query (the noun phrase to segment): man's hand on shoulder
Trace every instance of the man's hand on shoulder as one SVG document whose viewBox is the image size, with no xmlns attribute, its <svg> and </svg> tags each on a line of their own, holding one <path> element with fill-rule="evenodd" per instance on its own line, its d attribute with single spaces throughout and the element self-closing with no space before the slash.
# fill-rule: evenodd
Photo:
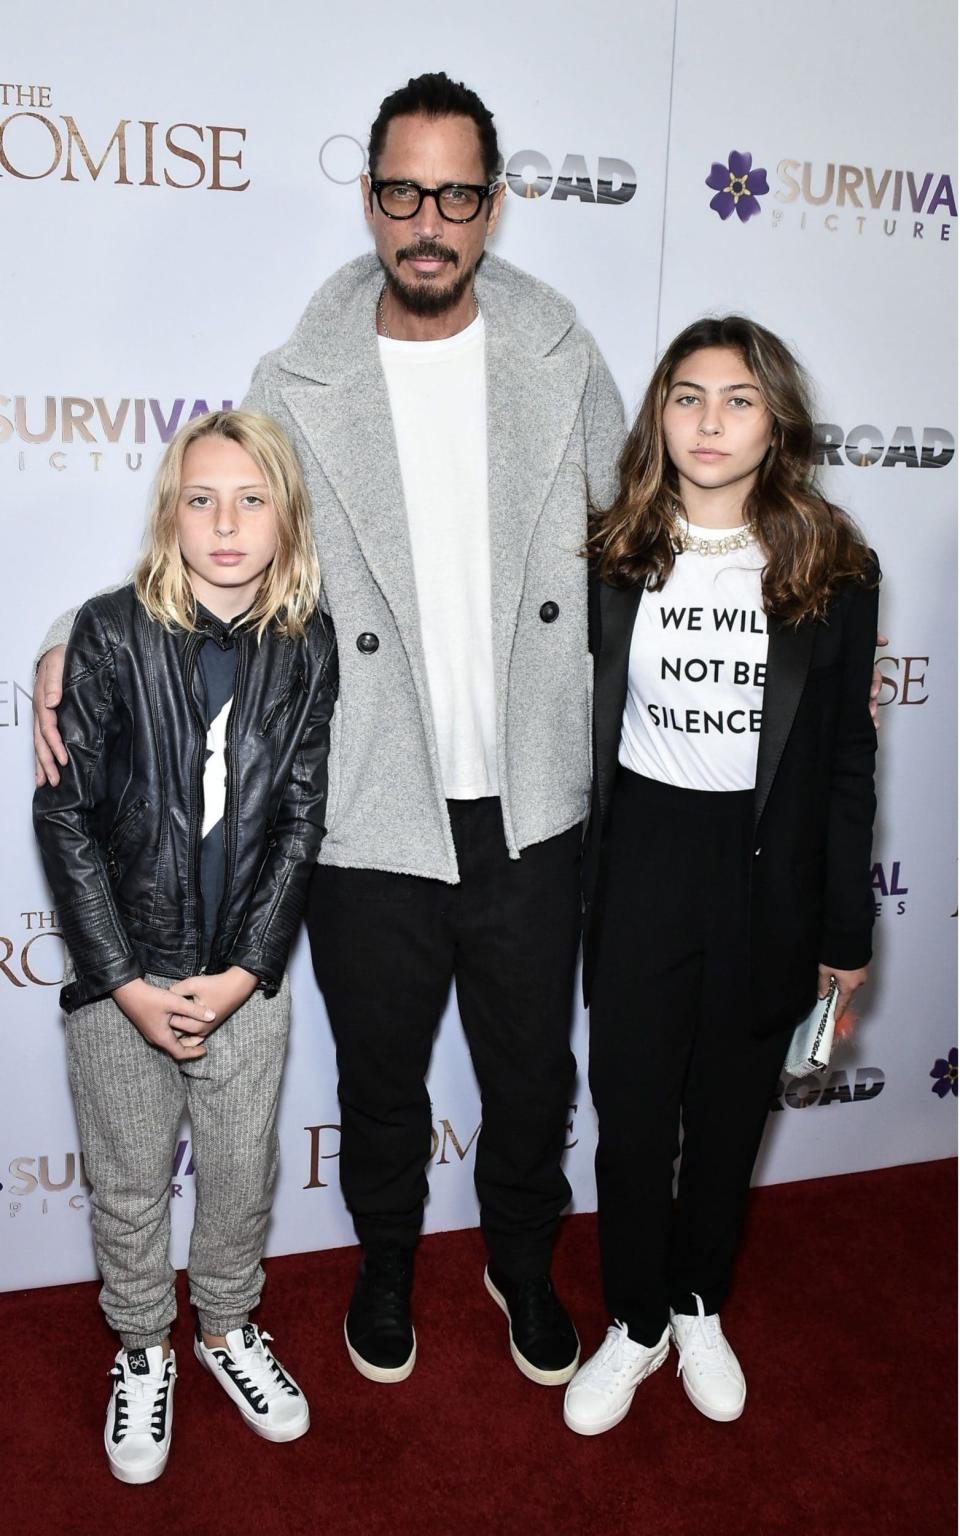
<svg viewBox="0 0 960 1536">
<path fill-rule="evenodd" d="M 66 766 L 68 756 L 58 729 L 56 710 L 62 699 L 65 645 L 57 645 L 45 652 L 38 665 L 33 697 L 35 764 L 35 776 L 37 788 L 47 783 L 57 786 L 60 778 L 58 766 Z"/>
<path fill-rule="evenodd" d="M 875 661 L 871 682 L 869 697 L 869 706 L 871 718 L 875 729 L 879 730 L 879 720 L 878 716 L 879 702 L 879 695 L 883 681 L 883 677 L 878 665 Z M 878 632 L 876 639 L 878 649 L 889 644 L 886 636 Z"/>
</svg>

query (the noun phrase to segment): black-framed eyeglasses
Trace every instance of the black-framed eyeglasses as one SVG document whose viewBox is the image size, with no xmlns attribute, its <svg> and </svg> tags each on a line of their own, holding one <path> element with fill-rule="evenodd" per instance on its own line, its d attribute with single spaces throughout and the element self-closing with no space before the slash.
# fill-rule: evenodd
<svg viewBox="0 0 960 1536">
<path fill-rule="evenodd" d="M 450 183 L 434 188 L 427 188 L 411 181 L 395 180 L 373 180 L 370 187 L 382 212 L 389 218 L 402 220 L 412 218 L 419 212 L 424 198 L 432 197 L 435 201 L 441 217 L 448 222 L 461 223 L 469 222 L 476 218 L 487 198 L 491 196 L 499 183 L 495 181 L 485 185 L 456 183 Z"/>
</svg>

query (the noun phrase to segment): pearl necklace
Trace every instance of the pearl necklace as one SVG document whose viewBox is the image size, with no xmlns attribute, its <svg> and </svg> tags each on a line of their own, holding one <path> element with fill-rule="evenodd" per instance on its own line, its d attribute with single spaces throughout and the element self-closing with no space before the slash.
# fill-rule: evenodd
<svg viewBox="0 0 960 1536">
<path fill-rule="evenodd" d="M 689 527 L 681 527 L 677 525 L 674 531 L 674 540 L 680 551 L 697 553 L 703 556 L 723 555 L 734 550 L 746 548 L 757 539 L 752 529 L 744 526 L 716 539 L 703 538 L 690 532 Z"/>
<path fill-rule="evenodd" d="M 384 302 L 386 290 L 385 285 L 380 292 L 376 308 L 376 324 L 380 335 L 385 339 L 394 339 L 391 334 L 386 324 L 384 314 Z M 480 306 L 475 291 L 473 295 L 475 307 L 474 321 L 480 314 Z"/>
</svg>

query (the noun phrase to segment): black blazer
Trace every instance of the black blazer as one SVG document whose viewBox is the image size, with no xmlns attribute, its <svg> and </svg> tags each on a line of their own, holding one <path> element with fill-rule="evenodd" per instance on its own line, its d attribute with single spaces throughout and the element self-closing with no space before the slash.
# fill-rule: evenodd
<svg viewBox="0 0 960 1536">
<path fill-rule="evenodd" d="M 870 878 L 876 736 L 868 705 L 877 627 L 879 569 L 875 564 L 866 584 L 850 583 L 832 603 L 825 623 L 806 621 L 795 627 L 768 620 L 769 645 L 758 756 L 751 869 L 751 1004 L 756 1032 L 766 1034 L 799 1022 L 815 1002 L 818 962 L 855 970 L 870 961 L 874 906 Z M 604 841 L 617 765 L 632 632 L 643 589 L 613 589 L 594 578 L 591 608 L 592 647 L 595 654 L 594 723 L 594 789 L 584 851 L 584 997 L 588 1002 L 595 964 L 597 916 L 602 897 Z"/>
</svg>

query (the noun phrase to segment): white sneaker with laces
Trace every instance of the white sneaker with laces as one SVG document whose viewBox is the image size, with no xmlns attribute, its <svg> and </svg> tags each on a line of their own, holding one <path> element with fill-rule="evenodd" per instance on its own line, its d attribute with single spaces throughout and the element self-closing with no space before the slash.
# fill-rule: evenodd
<svg viewBox="0 0 960 1536">
<path fill-rule="evenodd" d="M 599 1349 L 577 1372 L 567 1387 L 564 1400 L 564 1421 L 571 1430 L 582 1435 L 600 1434 L 618 1424 L 627 1415 L 637 1386 L 663 1364 L 669 1350 L 669 1329 L 665 1329 L 657 1344 L 647 1347 L 630 1339 L 626 1323 L 618 1322 L 608 1328 L 605 1338 Z"/>
<path fill-rule="evenodd" d="M 745 1379 L 735 1353 L 724 1336 L 717 1313 L 706 1315 L 701 1297 L 694 1295 L 698 1310 L 696 1315 L 670 1313 L 670 1333 L 679 1355 L 677 1374 L 682 1374 L 684 1389 L 689 1399 L 700 1412 L 714 1421 L 727 1422 L 737 1419 L 743 1412 L 746 1394 Z"/>
<path fill-rule="evenodd" d="M 145 1348 L 120 1349 L 112 1369 L 113 1388 L 107 1412 L 104 1439 L 110 1470 L 117 1479 L 127 1484 L 144 1484 L 159 1478 L 166 1467 L 170 1449 L 173 1413 L 173 1393 L 177 1365 L 173 1351 L 164 1359 L 162 1345 Z"/>
<path fill-rule="evenodd" d="M 308 1404 L 300 1388 L 265 1345 L 273 1337 L 249 1322 L 226 1334 L 227 1346 L 206 1347 L 199 1332 L 195 1338 L 194 1351 L 197 1359 L 211 1372 L 240 1411 L 245 1421 L 258 1435 L 272 1442 L 292 1441 L 306 1433 L 310 1424 Z"/>
</svg>

